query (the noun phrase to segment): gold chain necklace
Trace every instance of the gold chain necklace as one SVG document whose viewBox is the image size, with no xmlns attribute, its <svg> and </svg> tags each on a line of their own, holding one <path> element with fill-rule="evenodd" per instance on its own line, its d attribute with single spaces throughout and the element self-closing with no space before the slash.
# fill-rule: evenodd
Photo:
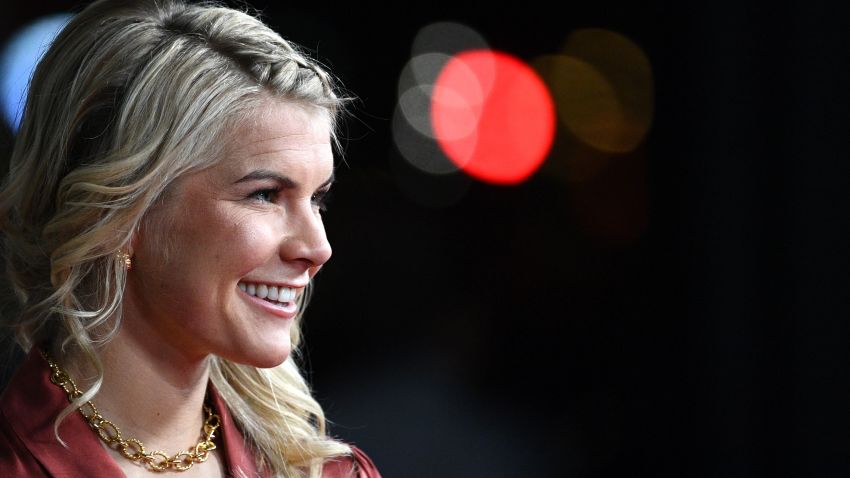
<svg viewBox="0 0 850 478">
<path fill-rule="evenodd" d="M 201 463 L 207 460 L 211 451 L 217 449 L 214 443 L 215 433 L 220 426 L 220 417 L 207 406 L 203 406 L 206 416 L 202 429 L 203 438 L 190 450 L 180 452 L 170 457 L 162 451 L 147 452 L 142 442 L 135 438 L 123 439 L 118 427 L 100 414 L 92 401 L 88 401 L 78 409 L 90 426 L 109 447 L 118 451 L 129 460 L 140 463 L 153 471 L 165 471 L 171 469 L 178 471 L 184 471 L 189 469 L 196 463 Z M 42 352 L 43 356 L 47 361 L 51 370 L 50 380 L 66 392 L 70 403 L 83 394 L 67 373 L 60 368 L 46 353 Z"/>
</svg>

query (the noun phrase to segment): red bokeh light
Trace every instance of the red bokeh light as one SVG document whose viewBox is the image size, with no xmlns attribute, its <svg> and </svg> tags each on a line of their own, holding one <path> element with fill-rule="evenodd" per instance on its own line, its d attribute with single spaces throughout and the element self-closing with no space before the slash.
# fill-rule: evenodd
<svg viewBox="0 0 850 478">
<path fill-rule="evenodd" d="M 431 116 L 434 135 L 445 154 L 467 174 L 483 181 L 499 184 L 514 184 L 524 181 L 543 163 L 552 145 L 555 132 L 555 110 L 553 101 L 547 87 L 534 70 L 522 61 L 507 54 L 491 50 L 471 50 L 457 54 L 445 65 L 434 86 L 431 103 Z"/>
</svg>

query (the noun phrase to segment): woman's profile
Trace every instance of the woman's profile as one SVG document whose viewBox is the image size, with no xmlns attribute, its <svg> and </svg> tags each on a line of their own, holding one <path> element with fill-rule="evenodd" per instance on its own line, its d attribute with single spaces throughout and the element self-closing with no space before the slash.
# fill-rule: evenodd
<svg viewBox="0 0 850 478">
<path fill-rule="evenodd" d="M 328 436 L 324 414 L 297 366 L 300 325 L 312 278 L 332 255 L 322 221 L 323 202 L 333 180 L 336 123 L 344 103 L 330 74 L 255 17 L 226 7 L 173 0 L 98 0 L 85 8 L 63 29 L 35 71 L 0 199 L 0 221 L 7 278 L 15 297 L 15 313 L 2 318 L 27 356 L 0 397 L 0 476 L 150 476 L 157 471 L 180 476 L 379 477 L 378 471 L 362 451 Z"/>
</svg>

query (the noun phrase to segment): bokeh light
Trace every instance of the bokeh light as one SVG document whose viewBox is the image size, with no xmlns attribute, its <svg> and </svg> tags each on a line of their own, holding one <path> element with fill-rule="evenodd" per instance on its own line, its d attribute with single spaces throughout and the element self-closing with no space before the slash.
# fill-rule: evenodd
<svg viewBox="0 0 850 478">
<path fill-rule="evenodd" d="M 555 107 L 546 85 L 532 68 L 517 58 L 501 52 L 490 50 L 473 50 L 459 53 L 447 63 L 437 80 L 432 96 L 431 113 L 433 129 L 436 139 L 447 156 L 467 173 L 482 181 L 498 184 L 514 184 L 524 181 L 542 164 L 552 145 L 555 131 Z"/>
<path fill-rule="evenodd" d="M 621 103 L 614 88 L 605 76 L 592 65 L 580 59 L 562 55 L 550 55 L 536 59 L 534 65 L 547 80 L 555 100 L 561 121 L 578 140 L 594 148 L 608 152 L 625 152 L 633 148 L 633 140 L 625 135 L 626 123 Z"/>
<path fill-rule="evenodd" d="M 37 64 L 58 33 L 71 18 L 71 14 L 57 14 L 44 17 L 32 23 L 15 33 L 4 46 L 0 58 L 0 100 L 3 117 L 14 132 L 18 129 L 30 79 Z"/>
<path fill-rule="evenodd" d="M 433 86 L 440 72 L 451 56 L 441 53 L 425 53 L 413 57 L 405 66 L 400 75 L 398 85 L 398 100 L 403 116 L 412 127 L 421 134 L 433 138 L 433 134 L 430 121 L 430 99 Z"/>
<path fill-rule="evenodd" d="M 458 167 L 447 158 L 434 140 L 430 128 L 430 118 L 426 117 L 419 126 L 427 128 L 427 132 L 412 126 L 410 122 L 411 118 L 404 115 L 402 105 L 404 97 L 403 96 L 393 115 L 392 124 L 392 133 L 395 144 L 402 157 L 412 166 L 423 172 L 435 175 L 449 174 L 458 171 Z M 423 87 L 416 87 L 411 89 L 410 95 L 418 94 Z M 428 115 L 430 111 L 429 106 L 423 106 L 421 114 Z M 430 102 L 430 97 L 424 97 L 425 101 Z"/>
<path fill-rule="evenodd" d="M 487 48 L 487 43 L 479 33 L 467 26 L 452 22 L 437 22 L 423 27 L 418 31 L 411 48 L 412 56 L 401 72 L 398 83 L 398 102 L 394 115 L 392 125 L 393 140 L 401 156 L 418 171 L 433 175 L 446 175 L 458 172 L 458 166 L 448 158 L 435 141 L 431 117 L 431 105 L 434 86 L 441 71 L 457 52 L 470 49 Z M 413 183 L 407 180 L 408 185 Z"/>
<path fill-rule="evenodd" d="M 433 132 L 430 119 L 430 104 L 433 87 L 431 84 L 416 84 L 400 94 L 398 100 L 398 110 L 401 115 L 415 131 L 426 137 L 433 138 Z"/>
<path fill-rule="evenodd" d="M 470 27 L 461 23 L 443 21 L 445 22 L 436 22 L 425 26 L 418 31 L 412 44 L 412 55 L 416 56 L 427 53 L 440 53 L 450 56 L 465 50 L 485 49 L 489 48 L 489 44 L 482 35 Z"/>
<path fill-rule="evenodd" d="M 603 29 L 582 29 L 574 32 L 567 38 L 561 55 L 553 55 L 540 58 L 533 63 L 547 82 L 556 101 L 560 119 L 578 140 L 598 150 L 613 153 L 624 153 L 634 150 L 643 140 L 651 126 L 654 112 L 654 91 L 652 69 L 648 58 L 641 48 L 621 34 Z"/>
<path fill-rule="evenodd" d="M 402 71 L 399 81 L 399 95 L 413 86 L 433 85 L 444 65 L 451 59 L 451 55 L 440 52 L 428 52 L 413 56 Z"/>
<path fill-rule="evenodd" d="M 646 180 L 646 149 L 641 147 L 651 127 L 654 113 L 654 91 L 652 70 L 648 57 L 635 43 L 619 33 L 601 29 L 582 29 L 571 32 L 559 53 L 537 57 L 532 63 L 550 89 L 555 102 L 559 119 L 559 133 L 551 154 L 543 170 L 545 174 L 568 183 L 569 206 L 579 230 L 598 244 L 620 247 L 636 242 L 646 229 L 648 221 L 648 196 Z"/>
</svg>

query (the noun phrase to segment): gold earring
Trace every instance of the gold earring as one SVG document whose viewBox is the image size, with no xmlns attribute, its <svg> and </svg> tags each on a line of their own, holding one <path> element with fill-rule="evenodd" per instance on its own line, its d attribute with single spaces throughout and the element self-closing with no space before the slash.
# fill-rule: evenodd
<svg viewBox="0 0 850 478">
<path fill-rule="evenodd" d="M 132 260 L 130 254 L 124 251 L 119 250 L 117 254 L 117 259 L 124 264 L 126 270 L 130 270 L 132 267 Z"/>
</svg>

